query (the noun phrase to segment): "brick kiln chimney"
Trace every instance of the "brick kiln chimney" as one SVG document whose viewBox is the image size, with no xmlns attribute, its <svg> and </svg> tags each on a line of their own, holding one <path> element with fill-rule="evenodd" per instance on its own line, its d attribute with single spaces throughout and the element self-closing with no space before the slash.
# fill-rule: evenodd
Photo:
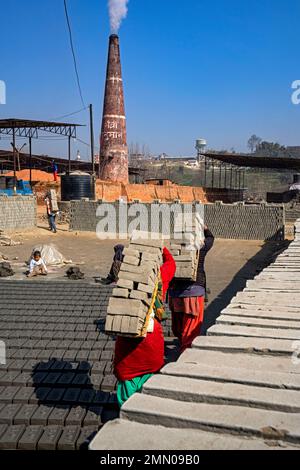
<svg viewBox="0 0 300 470">
<path fill-rule="evenodd" d="M 104 104 L 102 126 L 100 142 L 100 158 L 101 164 L 100 175 L 101 179 L 115 182 L 128 183 L 129 179 L 128 162 L 128 153 L 126 129 L 126 122 L 123 85 L 120 55 L 119 38 L 117 35 L 111 35 L 109 41 L 109 49 Z"/>
</svg>

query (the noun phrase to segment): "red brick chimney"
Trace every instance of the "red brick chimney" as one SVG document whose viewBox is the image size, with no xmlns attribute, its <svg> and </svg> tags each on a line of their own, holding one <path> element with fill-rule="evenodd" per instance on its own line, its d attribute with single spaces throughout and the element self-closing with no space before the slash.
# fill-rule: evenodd
<svg viewBox="0 0 300 470">
<path fill-rule="evenodd" d="M 100 142 L 101 179 L 116 182 L 128 183 L 129 179 L 128 162 L 128 153 L 126 127 L 126 122 L 123 85 L 120 55 L 119 38 L 117 35 L 111 35 L 109 42 L 109 49 L 104 103 L 102 127 Z"/>
</svg>

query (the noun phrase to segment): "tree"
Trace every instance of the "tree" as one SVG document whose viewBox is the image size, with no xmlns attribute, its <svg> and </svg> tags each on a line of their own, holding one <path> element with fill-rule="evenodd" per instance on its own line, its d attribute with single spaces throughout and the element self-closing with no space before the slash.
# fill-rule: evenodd
<svg viewBox="0 0 300 470">
<path fill-rule="evenodd" d="M 257 146 L 256 150 L 256 154 L 257 156 L 266 157 L 284 157 L 288 156 L 286 147 L 283 146 L 278 143 L 263 141 Z"/>
<path fill-rule="evenodd" d="M 254 134 L 255 135 L 252 135 L 248 141 L 248 148 L 250 149 L 251 153 L 255 153 L 255 150 L 256 152 L 258 146 L 261 144 L 262 140 L 262 139 Z"/>
</svg>

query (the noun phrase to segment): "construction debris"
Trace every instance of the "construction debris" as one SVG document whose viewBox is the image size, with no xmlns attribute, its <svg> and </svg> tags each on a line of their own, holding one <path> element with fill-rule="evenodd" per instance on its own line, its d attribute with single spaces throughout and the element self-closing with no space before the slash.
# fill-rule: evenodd
<svg viewBox="0 0 300 470">
<path fill-rule="evenodd" d="M 10 264 L 11 263 L 4 262 L 2 263 L 0 263 L 0 278 L 4 278 L 13 276 L 15 274 Z"/>
<path fill-rule="evenodd" d="M 66 211 L 59 211 L 57 218 L 57 220 L 56 220 L 58 225 L 68 225 L 70 222 L 70 213 Z"/>
<path fill-rule="evenodd" d="M 0 230 L 0 246 L 16 246 L 21 245 L 21 242 L 14 241 L 12 238 L 7 235 L 6 236 L 2 230 Z"/>
<path fill-rule="evenodd" d="M 66 275 L 70 280 L 80 280 L 84 279 L 85 274 L 81 272 L 80 268 L 76 267 L 71 267 L 67 270 Z"/>
<path fill-rule="evenodd" d="M 133 239 L 129 247 L 124 250 L 124 258 L 119 275 L 119 280 L 115 289 L 114 289 L 108 305 L 106 323 L 105 329 L 108 334 L 115 334 L 132 337 L 141 337 L 145 335 L 147 330 L 148 322 L 150 318 L 152 301 L 156 297 L 160 266 L 161 266 L 163 261 L 162 252 L 163 245 L 162 240 L 138 239 Z"/>
<path fill-rule="evenodd" d="M 7 261 L 8 259 L 8 257 L 4 255 L 4 254 L 0 252 L 0 261 Z"/>
</svg>

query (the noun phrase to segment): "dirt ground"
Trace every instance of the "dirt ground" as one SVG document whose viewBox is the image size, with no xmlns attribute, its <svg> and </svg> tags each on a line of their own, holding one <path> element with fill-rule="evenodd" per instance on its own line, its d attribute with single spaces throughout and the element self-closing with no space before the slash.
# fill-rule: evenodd
<svg viewBox="0 0 300 470">
<path fill-rule="evenodd" d="M 13 268 L 16 275 L 10 279 L 19 280 L 26 279 L 25 273 L 27 269 L 25 263 L 29 258 L 34 247 L 39 245 L 52 244 L 59 250 L 70 264 L 60 267 L 49 267 L 49 276 L 44 280 L 63 278 L 69 266 L 79 266 L 81 270 L 85 273 L 85 279 L 93 281 L 93 277 L 106 276 L 110 268 L 113 255 L 113 248 L 117 242 L 113 241 L 101 241 L 97 239 L 96 234 L 92 233 L 85 233 L 69 232 L 68 226 L 58 226 L 58 233 L 54 234 L 49 231 L 47 223 L 39 223 L 38 228 L 32 231 L 10 233 L 9 235 L 15 241 L 21 241 L 22 245 L 7 247 L 0 247 L 0 252 L 7 257 Z"/>
<path fill-rule="evenodd" d="M 14 240 L 18 240 L 22 242 L 20 246 L 0 247 L 0 252 L 7 256 L 16 274 L 12 279 L 17 280 L 26 279 L 25 275 L 26 267 L 25 263 L 29 258 L 33 248 L 37 245 L 46 244 L 54 244 L 67 260 L 72 260 L 71 266 L 78 265 L 85 274 L 85 279 L 93 281 L 94 277 L 106 276 L 111 266 L 114 245 L 121 242 L 110 240 L 104 241 L 98 240 L 95 233 L 83 233 L 69 232 L 67 226 L 59 226 L 57 234 L 52 234 L 49 230 L 47 224 L 40 222 L 38 228 L 30 232 L 10 234 Z M 247 279 L 254 277 L 258 269 L 263 268 L 268 262 L 272 253 L 282 245 L 274 242 L 267 243 L 256 241 L 226 240 L 216 240 L 214 247 L 208 255 L 206 265 L 208 285 L 211 291 L 208 310 L 212 316 L 214 310 L 228 304 L 233 295 L 244 287 Z M 52 279 L 63 278 L 68 266 L 49 268 L 49 275 L 44 281 L 48 281 Z"/>
</svg>

